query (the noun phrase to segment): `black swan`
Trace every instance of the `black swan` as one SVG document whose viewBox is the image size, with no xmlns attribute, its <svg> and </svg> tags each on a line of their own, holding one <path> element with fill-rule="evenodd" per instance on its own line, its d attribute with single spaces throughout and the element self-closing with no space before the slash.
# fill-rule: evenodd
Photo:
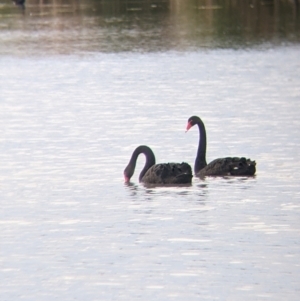
<svg viewBox="0 0 300 301">
<path fill-rule="evenodd" d="M 21 7 L 21 8 L 25 9 L 25 0 L 13 0 L 14 4 Z"/>
<path fill-rule="evenodd" d="M 256 171 L 256 162 L 246 158 L 242 157 L 234 157 L 218 158 L 207 164 L 206 159 L 206 132 L 205 127 L 203 122 L 198 116 L 193 116 L 188 119 L 186 130 L 187 131 L 192 127 L 197 124 L 199 129 L 199 142 L 196 160 L 195 161 L 194 169 L 195 175 L 199 177 L 212 176 L 224 176 L 228 175 L 235 176 L 253 176 Z"/>
<path fill-rule="evenodd" d="M 148 146 L 142 145 L 135 149 L 127 166 L 124 171 L 125 182 L 129 182 L 131 177 L 133 176 L 138 156 L 142 153 L 146 156 L 146 163 L 139 176 L 139 181 L 148 184 L 190 184 L 193 176 L 191 166 L 188 164 L 183 162 L 181 163 L 169 163 L 155 164 L 155 157 L 153 152 Z"/>
</svg>

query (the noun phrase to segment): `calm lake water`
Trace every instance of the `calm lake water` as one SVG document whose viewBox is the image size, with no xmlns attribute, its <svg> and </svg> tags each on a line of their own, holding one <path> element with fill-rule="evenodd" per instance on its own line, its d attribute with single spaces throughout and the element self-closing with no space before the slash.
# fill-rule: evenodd
<svg viewBox="0 0 300 301">
<path fill-rule="evenodd" d="M 0 237 L 0 299 L 4 301 L 105 300 L 299 300 L 300 290 L 300 151 L 300 56 L 299 11 L 290 3 L 252 2 L 247 6 L 235 7 L 229 0 L 224 7 L 217 1 L 206 6 L 200 1 L 187 1 L 189 6 L 180 1 L 170 1 L 171 5 L 134 7 L 104 2 L 49 2 L 42 4 L 29 0 L 24 11 L 7 1 L 0 4 Z M 208 138 L 207 161 L 226 156 L 247 156 L 257 161 L 257 176 L 250 178 L 194 178 L 191 186 L 148 188 L 138 183 L 138 176 L 145 159 L 140 158 L 131 185 L 124 185 L 123 171 L 135 147 L 141 144 L 149 145 L 153 150 L 158 162 L 186 161 L 193 165 L 198 141 L 198 131 L 194 128 L 185 134 L 186 121 L 192 115 L 199 115 L 205 121 Z"/>
</svg>

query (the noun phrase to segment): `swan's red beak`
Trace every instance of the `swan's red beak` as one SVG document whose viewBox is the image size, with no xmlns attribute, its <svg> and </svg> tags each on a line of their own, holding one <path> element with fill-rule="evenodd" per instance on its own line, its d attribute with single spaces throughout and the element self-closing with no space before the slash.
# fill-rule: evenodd
<svg viewBox="0 0 300 301">
<path fill-rule="evenodd" d="M 129 183 L 130 179 L 128 176 L 124 175 L 124 179 L 125 183 Z"/>
<path fill-rule="evenodd" d="M 186 128 L 186 133 L 192 126 L 191 122 L 188 122 Z"/>
</svg>

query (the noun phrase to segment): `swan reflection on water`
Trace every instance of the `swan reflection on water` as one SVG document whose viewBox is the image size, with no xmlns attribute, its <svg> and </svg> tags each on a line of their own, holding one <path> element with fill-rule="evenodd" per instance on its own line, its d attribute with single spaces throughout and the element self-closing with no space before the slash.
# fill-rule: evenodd
<svg viewBox="0 0 300 301">
<path fill-rule="evenodd" d="M 220 188 L 235 185 L 235 188 L 239 190 L 246 190 L 251 188 L 256 182 L 256 176 L 249 177 L 249 176 L 242 177 L 230 176 L 225 176 L 223 177 L 206 177 L 202 179 L 195 178 L 192 184 L 170 185 L 172 184 L 166 185 L 151 184 L 128 182 L 124 183 L 125 187 L 129 190 L 131 196 L 138 196 L 139 194 L 150 195 L 158 195 L 165 196 L 174 194 L 180 196 L 187 196 L 196 194 L 201 198 L 197 201 L 206 201 L 206 199 L 209 195 L 210 190 L 218 187 Z"/>
<path fill-rule="evenodd" d="M 142 195 L 144 195 L 147 199 L 148 200 L 153 200 L 152 197 L 159 196 L 179 196 L 181 197 L 190 196 L 194 194 L 193 186 L 192 184 L 170 185 L 157 185 L 151 184 L 153 185 L 142 183 L 138 184 L 131 182 L 125 182 L 124 184 L 126 188 L 127 188 L 129 192 L 131 197 L 138 197 Z"/>
</svg>

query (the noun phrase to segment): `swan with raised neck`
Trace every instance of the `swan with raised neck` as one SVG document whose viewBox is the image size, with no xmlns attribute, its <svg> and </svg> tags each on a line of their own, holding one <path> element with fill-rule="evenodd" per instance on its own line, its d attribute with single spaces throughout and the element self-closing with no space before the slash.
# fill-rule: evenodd
<svg viewBox="0 0 300 301">
<path fill-rule="evenodd" d="M 207 141 L 205 125 L 199 116 L 191 116 L 188 120 L 186 131 L 187 131 L 195 125 L 199 126 L 198 127 L 199 133 L 199 137 L 198 148 L 194 166 L 194 171 L 195 175 L 200 177 L 209 176 L 224 176 L 228 175 L 235 176 L 253 176 L 256 171 L 256 162 L 251 160 L 244 157 L 232 157 L 218 158 L 207 164 L 206 159 L 206 149 Z"/>
</svg>

